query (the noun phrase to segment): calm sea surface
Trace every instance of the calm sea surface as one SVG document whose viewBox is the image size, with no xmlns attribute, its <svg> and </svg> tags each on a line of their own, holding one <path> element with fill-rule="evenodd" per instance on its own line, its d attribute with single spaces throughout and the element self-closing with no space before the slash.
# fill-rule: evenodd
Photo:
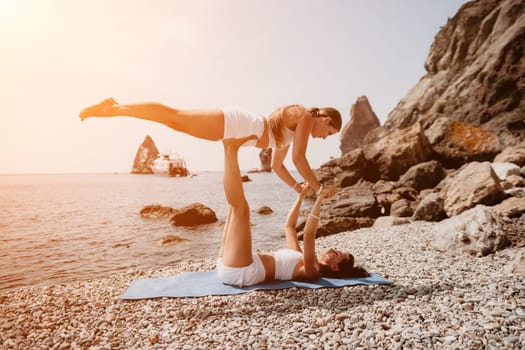
<svg viewBox="0 0 525 350">
<path fill-rule="evenodd" d="M 0 175 L 0 292 L 27 286 L 46 285 L 109 275 L 118 271 L 126 271 L 133 268 L 152 269 L 175 264 L 183 260 L 204 257 L 217 257 L 222 229 L 220 223 L 224 221 L 228 209 L 222 186 L 222 172 L 202 172 L 191 178 L 172 178 L 149 175 L 109 174 L 5 175 Z M 283 226 L 288 211 L 295 198 L 294 192 L 280 181 L 275 174 L 248 174 L 253 181 L 244 183 L 245 190 L 252 213 L 254 249 L 272 249 L 284 245 Z M 145 205 L 156 204 L 178 208 L 196 202 L 202 203 L 216 212 L 219 222 L 195 228 L 172 227 L 167 219 L 142 219 L 138 213 Z M 186 243 L 162 247 L 156 244 L 165 235 L 176 235 L 191 240 Z M 275 212 L 270 215 L 255 214 L 256 209 L 264 205 L 269 206 Z"/>
</svg>

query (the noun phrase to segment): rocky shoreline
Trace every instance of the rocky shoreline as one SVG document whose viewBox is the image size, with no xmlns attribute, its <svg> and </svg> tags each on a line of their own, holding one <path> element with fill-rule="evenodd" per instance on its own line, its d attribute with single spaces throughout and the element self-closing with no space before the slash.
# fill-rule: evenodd
<svg viewBox="0 0 525 350">
<path fill-rule="evenodd" d="M 164 298 L 135 301 L 120 301 L 119 297 L 134 278 L 174 275 L 184 271 L 214 269 L 214 259 L 188 261 L 182 264 L 155 271 L 132 271 L 102 279 L 73 282 L 67 284 L 16 290 L 0 295 L 0 346 L 4 349 L 131 349 L 280 348 L 288 349 L 375 348 L 444 348 L 467 349 L 496 348 L 516 349 L 525 347 L 525 275 L 508 272 L 507 266 L 511 264 L 518 252 L 517 248 L 506 249 L 483 257 L 463 253 L 449 254 L 432 249 L 433 223 L 415 222 L 410 224 L 386 228 L 370 228 L 319 238 L 319 249 L 335 246 L 352 251 L 359 263 L 371 271 L 381 274 L 393 282 L 392 286 L 359 286 L 313 290 L 299 289 L 253 292 L 241 295 L 194 298 Z"/>
</svg>

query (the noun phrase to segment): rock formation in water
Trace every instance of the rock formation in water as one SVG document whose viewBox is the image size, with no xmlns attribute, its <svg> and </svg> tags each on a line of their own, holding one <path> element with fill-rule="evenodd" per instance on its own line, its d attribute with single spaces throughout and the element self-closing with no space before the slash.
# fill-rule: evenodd
<svg viewBox="0 0 525 350">
<path fill-rule="evenodd" d="M 214 211 L 210 208 L 200 203 L 195 203 L 179 208 L 174 208 L 162 206 L 157 204 L 145 206 L 140 212 L 140 217 L 148 219 L 154 219 L 169 218 L 170 222 L 173 226 L 197 226 L 212 223 L 218 220 Z"/>
<path fill-rule="evenodd" d="M 153 164 L 154 160 L 159 156 L 159 152 L 154 142 L 150 136 L 146 135 L 145 139 L 139 147 L 136 154 L 131 172 L 133 174 L 153 174 Z"/>
<path fill-rule="evenodd" d="M 272 148 L 265 148 L 267 149 L 262 149 L 259 153 L 260 163 L 261 161 L 261 166 L 259 170 L 262 172 L 271 172 L 271 170 Z"/>
</svg>

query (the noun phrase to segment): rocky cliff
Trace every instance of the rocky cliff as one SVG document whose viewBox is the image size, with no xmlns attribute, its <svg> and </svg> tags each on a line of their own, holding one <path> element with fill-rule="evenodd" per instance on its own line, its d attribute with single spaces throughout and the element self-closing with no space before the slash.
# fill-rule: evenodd
<svg viewBox="0 0 525 350">
<path fill-rule="evenodd" d="M 133 174 L 153 174 L 153 164 L 154 160 L 159 156 L 159 152 L 154 142 L 150 136 L 146 135 L 145 139 L 139 147 L 136 154 L 131 172 Z"/>
<path fill-rule="evenodd" d="M 384 125 L 374 128 L 374 116 L 371 106 L 360 97 L 352 109 L 352 123 L 346 126 L 341 145 L 343 156 L 323 164 L 315 173 L 323 184 L 335 184 L 341 188 L 337 195 L 323 203 L 318 236 L 370 226 L 395 225 L 419 220 L 434 221 L 445 221 L 467 213 L 459 219 L 461 227 L 473 217 L 482 218 L 478 227 L 485 227 L 485 219 L 499 222 L 498 234 L 490 235 L 481 243 L 476 241 L 477 229 L 468 234 L 458 229 L 458 235 L 446 238 L 464 250 L 484 255 L 509 244 L 525 245 L 525 162 L 525 0 L 478 0 L 465 3 L 457 13 L 437 34 L 425 64 L 427 72 L 390 113 Z M 353 143 L 343 141 L 348 133 L 360 137 Z M 502 216 L 502 220 L 490 219 L 494 210 Z M 367 127 L 360 128 L 358 120 L 366 121 Z M 489 206 L 486 210 L 476 206 Z M 457 237 L 469 237 L 458 241 Z"/>
<path fill-rule="evenodd" d="M 479 126 L 497 136 L 504 146 L 515 145 L 524 140 L 525 91 L 525 0 L 479 0 L 465 3 L 453 18 L 449 19 L 436 35 L 425 63 L 426 73 L 389 114 L 384 126 L 388 129 L 402 129 L 420 121 L 426 130 L 436 119 L 444 116 L 474 126 Z"/>
</svg>

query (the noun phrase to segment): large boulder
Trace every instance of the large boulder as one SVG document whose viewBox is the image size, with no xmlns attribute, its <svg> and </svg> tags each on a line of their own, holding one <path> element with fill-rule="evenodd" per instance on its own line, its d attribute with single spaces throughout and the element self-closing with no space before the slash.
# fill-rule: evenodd
<svg viewBox="0 0 525 350">
<path fill-rule="evenodd" d="M 352 105 L 350 115 L 350 121 L 345 125 L 341 131 L 340 140 L 341 141 L 340 148 L 343 155 L 350 151 L 361 147 L 363 139 L 372 130 L 380 126 L 380 122 L 375 113 L 374 113 L 366 96 L 362 96 L 357 98 L 356 102 Z"/>
<path fill-rule="evenodd" d="M 373 226 L 374 222 L 374 218 L 362 217 L 330 217 L 321 221 L 316 233 L 316 237 L 322 237 L 331 235 L 336 234 L 342 232 L 351 231 L 359 229 Z M 299 237 L 299 239 L 302 239 L 302 233 Z"/>
<path fill-rule="evenodd" d="M 458 252 L 467 252 L 471 254 L 480 255 L 484 256 L 506 247 L 511 244 L 504 231 L 502 219 L 497 213 L 488 207 L 481 205 L 474 207 L 455 217 L 447 219 L 433 225 L 433 243 L 434 248 L 440 251 L 453 253 Z"/>
<path fill-rule="evenodd" d="M 444 201 L 442 197 L 437 193 L 430 193 L 421 199 L 421 200 L 416 207 L 413 214 L 412 219 L 416 221 L 418 220 L 429 221 L 440 221 L 448 217 L 447 216 L 444 210 Z"/>
<path fill-rule="evenodd" d="M 479 204 L 492 205 L 501 201 L 505 195 L 498 178 L 494 172 L 489 162 L 473 162 L 466 165 L 462 168 L 451 178 L 447 180 L 447 184 L 442 188 L 441 193 L 444 199 L 444 209 L 448 217 L 455 216 L 466 210 Z"/>
<path fill-rule="evenodd" d="M 498 139 L 493 135 L 481 128 L 472 126 L 449 118 L 441 117 L 434 122 L 425 132 L 434 152 L 436 158 L 446 167 L 456 168 L 466 163 L 473 161 L 492 161 L 497 154 L 501 151 L 501 146 Z"/>
<path fill-rule="evenodd" d="M 139 147 L 136 153 L 131 172 L 133 174 L 153 174 L 153 163 L 158 156 L 159 152 L 154 142 L 150 136 L 146 135 L 145 139 Z"/>
<path fill-rule="evenodd" d="M 208 207 L 202 204 L 198 203 L 194 203 L 179 209 L 175 209 L 173 214 L 170 220 L 170 223 L 175 226 L 195 226 L 212 223 L 218 220 L 214 211 Z"/>
<path fill-rule="evenodd" d="M 414 210 L 413 209 L 410 201 L 404 198 L 402 198 L 392 203 L 390 209 L 390 216 L 399 217 L 408 217 L 412 216 Z"/>
<path fill-rule="evenodd" d="M 412 166 L 430 159 L 431 155 L 431 148 L 420 124 L 416 123 L 411 127 L 401 130 L 397 130 L 375 142 L 364 146 L 363 151 L 366 158 L 374 162 L 377 166 L 382 179 L 392 180 L 396 180 Z"/>
<path fill-rule="evenodd" d="M 363 151 L 360 149 L 356 149 L 347 153 L 341 157 L 330 161 L 324 164 L 314 172 L 321 183 L 328 183 L 336 185 L 339 187 L 347 187 L 352 186 L 361 180 L 375 182 L 379 176 L 377 166 L 372 162 L 365 158 Z"/>
<path fill-rule="evenodd" d="M 432 161 L 420 163 L 415 165 L 410 168 L 402 175 L 398 181 L 398 185 L 406 187 L 411 187 L 417 191 L 419 191 L 430 188 L 434 188 L 446 175 L 446 172 L 439 162 L 433 159 Z"/>
<path fill-rule="evenodd" d="M 376 200 L 370 184 L 360 184 L 341 189 L 336 196 L 324 202 L 321 207 L 321 215 L 316 235 L 319 237 L 334 234 L 341 232 L 350 231 L 365 227 L 373 226 L 375 218 L 381 215 L 380 211 L 380 207 Z M 303 230 L 306 221 L 302 221 L 296 228 L 298 232 Z M 297 236 L 302 240 L 302 232 Z"/>
<path fill-rule="evenodd" d="M 380 214 L 380 208 L 376 200 L 373 192 L 370 188 L 363 186 L 344 187 L 333 199 L 324 201 L 321 208 L 324 216 L 331 217 L 364 217 L 377 218 Z"/>
</svg>

